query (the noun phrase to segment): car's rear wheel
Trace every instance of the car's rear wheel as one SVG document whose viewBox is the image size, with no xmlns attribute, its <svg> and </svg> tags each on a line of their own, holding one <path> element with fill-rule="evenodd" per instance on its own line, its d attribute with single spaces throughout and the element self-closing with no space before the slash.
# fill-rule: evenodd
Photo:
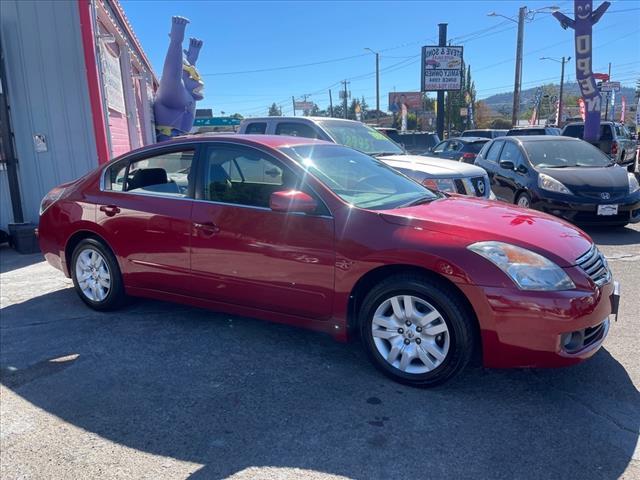
<svg viewBox="0 0 640 480">
<path fill-rule="evenodd" d="M 374 287 L 366 297 L 360 310 L 360 333 L 367 352 L 376 367 L 396 381 L 420 387 L 430 387 L 443 383 L 458 374 L 467 364 L 472 356 L 476 343 L 476 332 L 475 321 L 457 292 L 445 285 L 440 284 L 427 276 L 406 274 L 392 276 Z"/>
<path fill-rule="evenodd" d="M 515 203 L 519 206 L 525 208 L 530 208 L 531 206 L 531 198 L 529 194 L 525 192 L 524 192 L 520 194 L 519 194 L 517 198 Z"/>
<path fill-rule="evenodd" d="M 101 242 L 91 237 L 80 242 L 74 250 L 72 257 L 71 272 L 74 285 L 79 296 L 87 305 L 96 310 L 111 310 L 120 307 L 125 299 L 125 295 L 120 271 L 116 259 L 110 250 Z"/>
</svg>

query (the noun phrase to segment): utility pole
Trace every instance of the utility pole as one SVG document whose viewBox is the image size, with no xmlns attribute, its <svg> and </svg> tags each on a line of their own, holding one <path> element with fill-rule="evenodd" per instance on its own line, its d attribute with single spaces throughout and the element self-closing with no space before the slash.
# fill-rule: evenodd
<svg viewBox="0 0 640 480">
<path fill-rule="evenodd" d="M 605 117 L 604 120 L 607 121 L 608 119 L 609 102 L 610 98 L 610 93 L 608 90 L 606 97 L 605 113 Z M 609 82 L 611 81 L 611 63 L 609 62 L 608 68 L 608 72 Z"/>
<path fill-rule="evenodd" d="M 367 47 L 366 50 L 374 54 L 376 59 L 376 112 L 377 110 L 376 117 L 377 121 L 379 122 L 380 103 L 379 84 L 379 53 Z"/>
<path fill-rule="evenodd" d="M 376 116 L 377 122 L 379 122 L 380 106 L 380 102 L 379 81 L 379 53 L 377 52 L 375 53 L 376 59 Z"/>
<path fill-rule="evenodd" d="M 330 111 L 330 117 L 333 117 L 333 111 L 332 96 L 332 92 L 330 88 L 329 91 L 329 97 L 330 103 L 329 107 Z"/>
<path fill-rule="evenodd" d="M 527 6 L 519 8 L 517 37 L 515 77 L 514 86 L 513 107 L 512 112 L 512 125 L 517 126 L 519 117 L 520 99 L 520 94 L 522 74 L 523 41 L 524 31 L 524 24 L 527 11 Z"/>
<path fill-rule="evenodd" d="M 557 126 L 560 127 L 562 126 L 563 98 L 564 75 L 565 67 L 565 63 L 569 61 L 571 57 L 565 60 L 565 58 L 563 55 L 561 66 L 561 77 L 559 94 L 558 107 L 558 111 Z"/>
<path fill-rule="evenodd" d="M 296 115 L 295 102 L 295 98 L 296 97 L 292 96 L 293 113 L 294 118 Z"/>
<path fill-rule="evenodd" d="M 344 86 L 343 95 L 343 116 L 346 120 L 348 117 L 348 102 L 347 97 L 348 95 L 347 86 L 350 82 L 346 80 L 345 80 L 341 82 Z"/>
<path fill-rule="evenodd" d="M 436 120 L 437 132 L 439 138 L 444 139 L 445 108 L 445 92 L 440 89 L 437 93 L 437 116 Z M 438 23 L 439 31 L 439 46 L 442 47 L 446 46 L 447 38 L 447 23 Z"/>
</svg>

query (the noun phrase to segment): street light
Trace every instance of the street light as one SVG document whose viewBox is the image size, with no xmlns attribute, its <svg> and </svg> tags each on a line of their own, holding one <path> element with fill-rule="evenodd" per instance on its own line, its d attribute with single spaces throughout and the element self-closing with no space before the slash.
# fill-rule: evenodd
<svg viewBox="0 0 640 480">
<path fill-rule="evenodd" d="M 523 46 L 524 24 L 525 20 L 532 21 L 536 13 L 540 13 L 547 10 L 551 13 L 560 10 L 558 6 L 551 6 L 543 7 L 533 10 L 529 9 L 525 6 L 519 8 L 518 20 L 493 11 L 486 15 L 496 17 L 501 17 L 518 24 L 517 35 L 516 58 L 513 105 L 512 114 L 512 125 L 517 126 L 519 114 L 522 71 L 522 54 Z"/>
<path fill-rule="evenodd" d="M 566 58 L 566 60 L 564 56 L 560 59 L 549 57 L 541 57 L 540 60 L 549 60 L 561 63 L 561 72 L 560 89 L 559 94 L 558 105 L 557 126 L 560 127 L 562 123 L 563 99 L 563 94 L 564 74 L 565 64 L 571 60 L 570 56 Z"/>
<path fill-rule="evenodd" d="M 367 47 L 364 49 L 374 54 L 376 58 L 376 118 L 379 123 L 380 104 L 379 87 L 379 52 L 375 51 Z"/>
</svg>

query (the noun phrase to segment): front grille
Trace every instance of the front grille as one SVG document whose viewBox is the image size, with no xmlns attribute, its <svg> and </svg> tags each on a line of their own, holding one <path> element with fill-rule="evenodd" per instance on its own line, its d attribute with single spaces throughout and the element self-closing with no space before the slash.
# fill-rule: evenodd
<svg viewBox="0 0 640 480">
<path fill-rule="evenodd" d="M 598 285 L 602 285 L 610 280 L 610 272 L 605 258 L 595 245 L 592 245 L 590 249 L 576 260 L 576 264 Z"/>
</svg>

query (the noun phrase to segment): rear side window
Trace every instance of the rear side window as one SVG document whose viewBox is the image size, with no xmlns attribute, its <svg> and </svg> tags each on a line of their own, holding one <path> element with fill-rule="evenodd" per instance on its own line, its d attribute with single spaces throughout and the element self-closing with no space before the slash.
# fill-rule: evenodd
<svg viewBox="0 0 640 480">
<path fill-rule="evenodd" d="M 479 153 L 482 148 L 485 144 L 487 142 L 475 142 L 471 143 L 467 143 L 465 148 L 464 150 L 468 152 L 475 153 Z"/>
<path fill-rule="evenodd" d="M 277 125 L 275 133 L 277 135 L 283 135 L 317 139 L 320 137 L 312 127 L 308 125 L 300 123 L 286 122 L 282 122 Z"/>
<path fill-rule="evenodd" d="M 246 134 L 265 134 L 266 130 L 266 123 L 264 122 L 254 122 L 247 124 L 245 131 Z"/>
<path fill-rule="evenodd" d="M 485 158 L 490 161 L 497 162 L 499 157 L 500 151 L 502 147 L 505 142 L 503 141 L 494 141 L 492 145 L 490 146 L 488 151 L 486 153 Z"/>
</svg>

